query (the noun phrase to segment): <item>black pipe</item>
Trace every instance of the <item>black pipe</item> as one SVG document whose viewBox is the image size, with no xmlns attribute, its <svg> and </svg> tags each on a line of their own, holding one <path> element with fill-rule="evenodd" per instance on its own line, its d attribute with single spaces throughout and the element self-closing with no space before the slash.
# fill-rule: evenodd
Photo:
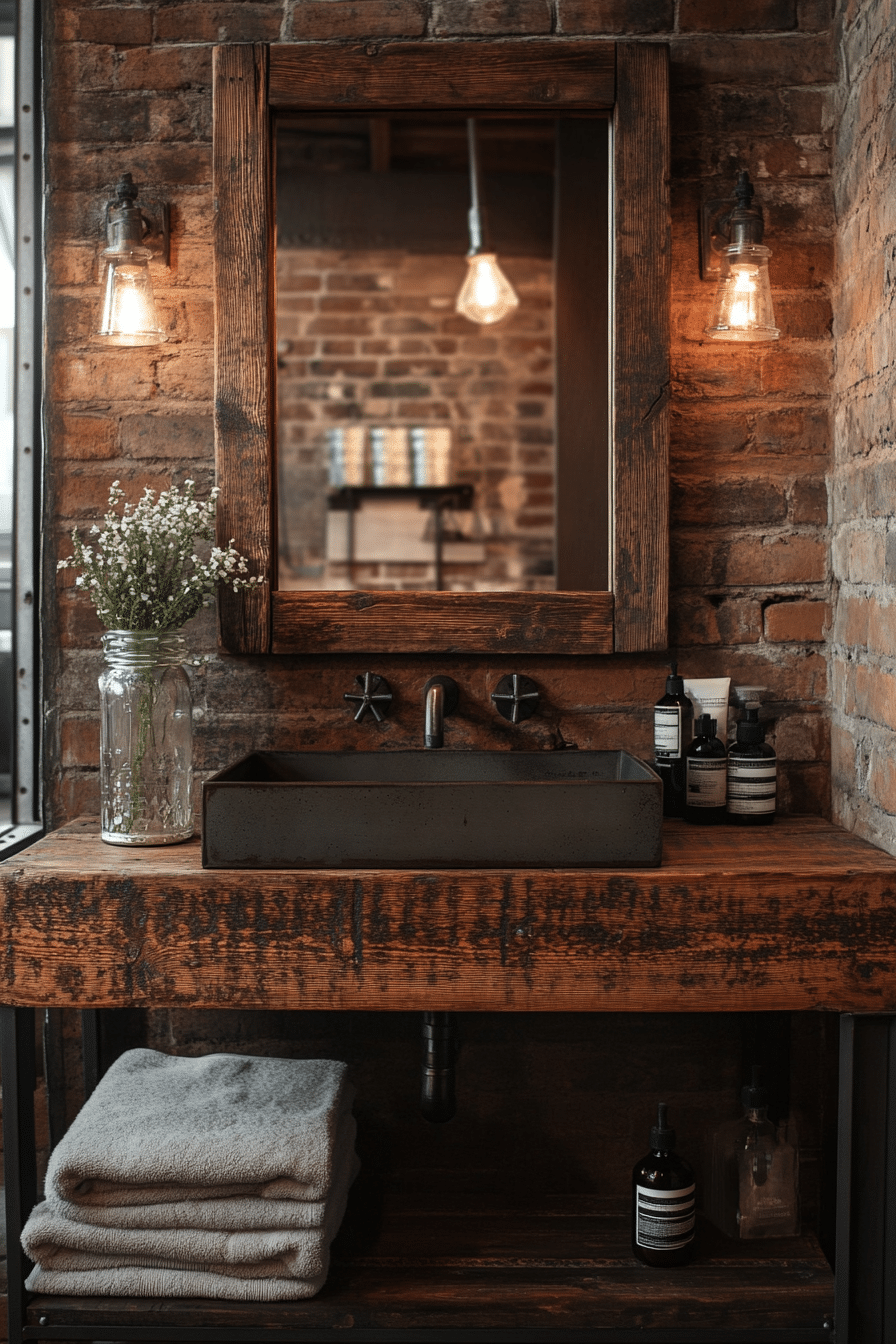
<svg viewBox="0 0 896 1344">
<path fill-rule="evenodd" d="M 421 1112 L 426 1119 L 434 1123 L 443 1123 L 452 1119 L 456 1110 L 455 1083 L 455 1062 L 456 1046 L 454 1014 L 446 1012 L 424 1012 L 423 1017 L 423 1055 L 421 1081 Z"/>
</svg>

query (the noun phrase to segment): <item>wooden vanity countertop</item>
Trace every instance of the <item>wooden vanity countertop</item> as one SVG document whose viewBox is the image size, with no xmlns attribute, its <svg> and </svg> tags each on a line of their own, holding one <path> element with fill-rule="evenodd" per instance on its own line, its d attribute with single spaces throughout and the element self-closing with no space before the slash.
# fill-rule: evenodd
<svg viewBox="0 0 896 1344">
<path fill-rule="evenodd" d="M 201 869 L 199 840 L 169 847 L 131 848 L 102 844 L 96 819 L 79 819 L 0 864 L 2 1003 L 20 1006 L 516 1011 L 681 1011 L 823 1009 L 864 1012 L 896 1012 L 896 859 L 820 818 L 782 817 L 771 828 L 697 827 L 673 820 L 664 824 L 664 863 L 657 869 L 250 871 Z"/>
</svg>

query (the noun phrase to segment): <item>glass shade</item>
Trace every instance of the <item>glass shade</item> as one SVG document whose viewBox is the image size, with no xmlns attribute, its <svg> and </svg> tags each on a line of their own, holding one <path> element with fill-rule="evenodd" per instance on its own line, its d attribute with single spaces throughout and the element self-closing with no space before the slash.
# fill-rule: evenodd
<svg viewBox="0 0 896 1344">
<path fill-rule="evenodd" d="M 499 321 L 515 309 L 519 303 L 518 297 L 502 271 L 494 253 L 477 253 L 467 257 L 468 273 L 456 299 L 455 309 L 458 313 L 479 324 L 490 324 Z"/>
<path fill-rule="evenodd" d="M 150 253 L 146 248 L 136 247 L 127 250 L 115 251 L 108 249 L 102 253 L 107 263 L 104 284 L 102 309 L 98 333 L 109 345 L 130 346 L 144 346 L 162 343 L 167 339 L 159 322 L 148 265 Z"/>
<path fill-rule="evenodd" d="M 769 248 L 758 244 L 739 244 L 725 249 L 728 260 L 728 272 L 721 277 L 716 293 L 712 318 L 705 331 L 710 338 L 721 341 L 758 342 L 777 340 L 781 334 L 775 323 L 768 272 Z"/>
</svg>

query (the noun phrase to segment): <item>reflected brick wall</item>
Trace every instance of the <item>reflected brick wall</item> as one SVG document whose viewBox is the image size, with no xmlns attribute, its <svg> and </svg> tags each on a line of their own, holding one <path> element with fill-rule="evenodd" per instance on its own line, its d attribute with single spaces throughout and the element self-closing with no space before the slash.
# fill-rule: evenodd
<svg viewBox="0 0 896 1344">
<path fill-rule="evenodd" d="M 782 804 L 797 810 L 826 811 L 830 804 L 826 635 L 830 588 L 827 475 L 830 466 L 831 286 L 834 222 L 829 143 L 837 66 L 827 0 L 769 0 L 743 7 L 712 0 L 430 0 L 249 0 L 104 4 L 59 1 L 50 8 L 48 159 L 48 403 L 45 636 L 46 773 L 50 822 L 97 809 L 97 624 L 85 604 L 53 573 L 69 529 L 100 514 L 112 478 L 134 491 L 191 475 L 205 487 L 212 480 L 211 137 L 211 45 L 217 41 L 444 40 L 464 36 L 621 36 L 670 42 L 672 51 L 673 385 L 672 639 L 683 670 L 693 675 L 723 675 L 769 688 L 767 712 L 783 767 Z M 400 746 L 421 741 L 421 685 L 436 671 L 452 672 L 464 691 L 461 713 L 449 726 L 452 746 L 549 746 L 561 738 L 589 746 L 651 751 L 652 703 L 663 686 L 664 657 L 504 660 L 402 657 L 239 659 L 217 656 L 211 617 L 197 620 L 191 643 L 209 659 L 194 671 L 199 770 L 210 772 L 249 747 Z M 155 278 L 170 340 L 155 350 L 109 351 L 91 344 L 102 205 L 122 170 L 173 203 L 173 267 Z M 698 278 L 696 218 L 701 194 L 724 195 L 738 167 L 750 169 L 767 215 L 773 289 L 783 338 L 776 347 L 720 348 L 701 338 L 713 291 Z M 534 675 L 544 693 L 545 713 L 516 730 L 497 719 L 487 698 L 500 674 L 514 669 Z M 386 674 L 397 693 L 396 713 L 383 726 L 354 727 L 340 697 L 365 668 Z"/>
</svg>

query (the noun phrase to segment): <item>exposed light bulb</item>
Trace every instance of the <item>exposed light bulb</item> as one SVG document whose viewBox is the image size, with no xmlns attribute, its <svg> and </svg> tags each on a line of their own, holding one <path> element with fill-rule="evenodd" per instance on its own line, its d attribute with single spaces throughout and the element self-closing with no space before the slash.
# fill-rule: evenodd
<svg viewBox="0 0 896 1344">
<path fill-rule="evenodd" d="M 149 250 L 141 248 L 122 253 L 104 252 L 107 262 L 102 309 L 98 333 L 109 344 L 125 346 L 142 346 L 162 343 L 167 339 L 161 327 L 157 313 L 151 279 L 148 268 Z"/>
<path fill-rule="evenodd" d="M 711 339 L 737 342 L 760 342 L 778 340 L 780 333 L 775 324 L 768 270 L 769 249 L 760 244 L 741 244 L 727 247 L 728 271 L 721 278 L 716 292 L 712 318 L 705 332 Z"/>
<path fill-rule="evenodd" d="M 501 269 L 494 253 L 479 252 L 467 257 L 468 272 L 456 300 L 455 309 L 458 313 L 479 324 L 491 324 L 501 320 L 519 305 L 519 300 L 513 288 Z"/>
</svg>

